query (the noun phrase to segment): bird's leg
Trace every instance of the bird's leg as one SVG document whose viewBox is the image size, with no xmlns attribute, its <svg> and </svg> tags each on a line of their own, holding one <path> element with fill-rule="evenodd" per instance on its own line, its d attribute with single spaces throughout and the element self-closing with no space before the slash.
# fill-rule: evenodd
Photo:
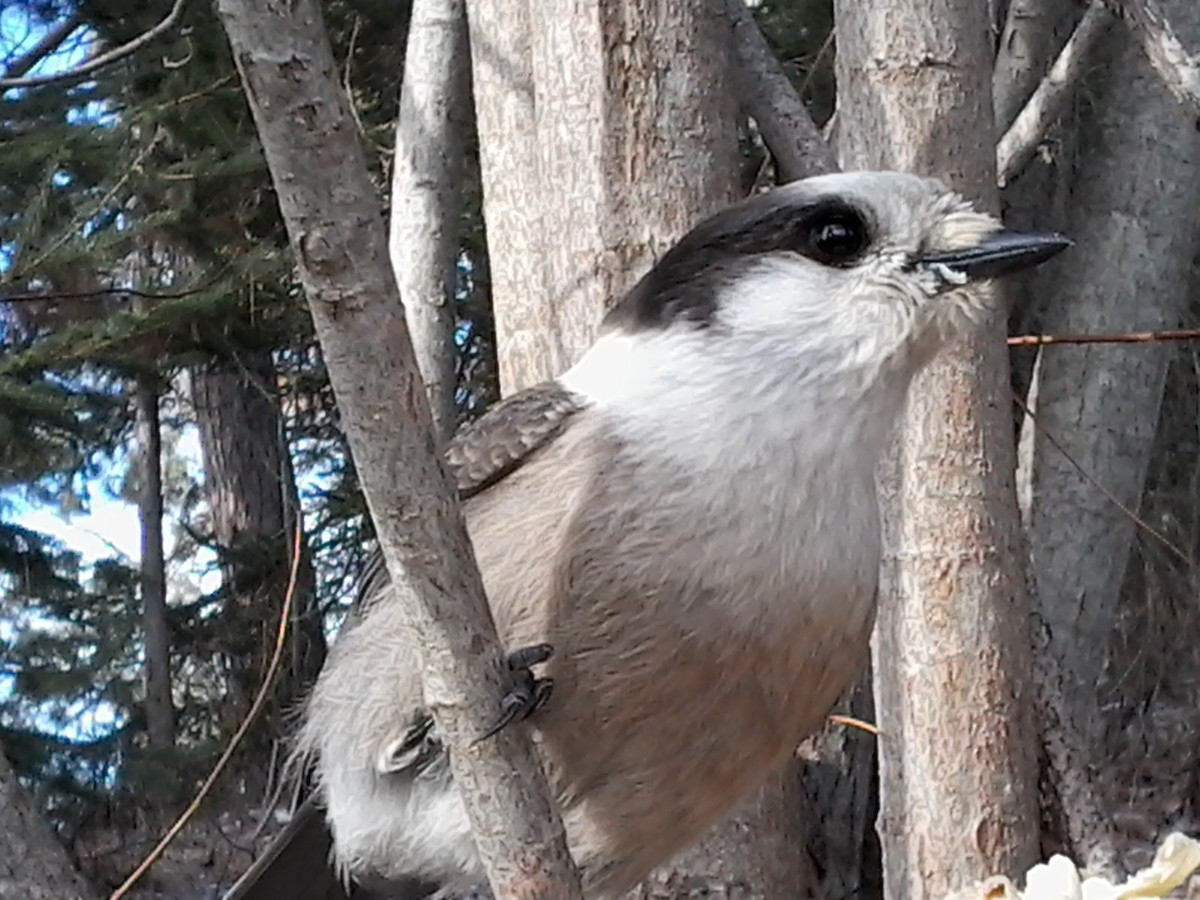
<svg viewBox="0 0 1200 900">
<path fill-rule="evenodd" d="M 508 655 L 507 664 L 514 677 L 514 685 L 502 698 L 500 716 L 476 741 L 481 741 L 493 736 L 514 720 L 527 718 L 547 701 L 553 689 L 553 679 L 536 677 L 531 670 L 532 666 L 547 661 L 553 653 L 552 645 L 543 643 L 517 649 Z"/>
</svg>

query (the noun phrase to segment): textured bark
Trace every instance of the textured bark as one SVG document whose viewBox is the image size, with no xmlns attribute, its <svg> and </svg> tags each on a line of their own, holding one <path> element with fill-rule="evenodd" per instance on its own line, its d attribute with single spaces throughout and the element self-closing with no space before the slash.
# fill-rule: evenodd
<svg viewBox="0 0 1200 900">
<path fill-rule="evenodd" d="M 225 599 L 221 632 L 228 669 L 229 693 L 222 710 L 226 733 L 239 725 L 262 681 L 271 653 L 288 578 L 299 508 L 277 400 L 273 362 L 268 351 L 244 351 L 230 361 L 192 372 L 192 397 L 199 434 L 211 526 L 220 561 Z M 325 648 L 320 619 L 313 608 L 313 573 L 305 562 L 293 607 L 299 650 L 274 692 L 275 718 L 282 716 L 320 669 Z"/>
<path fill-rule="evenodd" d="M 412 7 L 398 117 L 391 194 L 389 252 L 437 432 L 443 440 L 448 439 L 456 425 L 457 350 L 454 344 L 456 275 L 464 161 L 471 98 L 467 26 L 463 0 L 416 0 Z"/>
<path fill-rule="evenodd" d="M 550 802 L 544 775 L 522 728 L 503 729 L 492 741 L 474 742 L 494 717 L 504 684 L 504 662 L 460 510 L 437 451 L 431 417 L 391 269 L 377 202 L 344 92 L 338 87 L 334 62 L 317 3 L 310 1 L 219 0 L 218 6 L 251 107 L 348 436 L 395 589 L 421 647 L 426 700 L 451 751 L 452 774 L 464 797 L 480 854 L 497 897 L 566 900 L 581 896 L 558 815 Z"/>
<path fill-rule="evenodd" d="M 554 316 L 535 322 L 523 315 L 524 326 L 556 334 L 569 362 L 577 359 L 592 342 L 602 314 L 695 222 L 737 198 L 736 102 L 731 91 L 712 89 L 730 82 L 730 34 L 722 0 L 572 0 L 551 16 L 539 16 L 533 29 L 532 44 L 540 181 L 554 190 L 543 193 L 542 220 L 544 247 L 543 290 Z M 523 373 L 523 384 L 547 373 L 535 362 L 534 370 Z M 497 310 L 497 332 L 506 326 Z"/>
<path fill-rule="evenodd" d="M 1047 71 L 1050 63 L 1066 39 L 1078 13 L 1071 4 L 1058 0 L 1011 0 L 997 50 L 992 79 L 993 101 L 996 121 L 1001 133 L 1010 126 Z"/>
<path fill-rule="evenodd" d="M 1077 247 L 1045 273 L 1037 292 L 1045 297 L 1039 327 L 1048 332 L 1135 331 L 1177 327 L 1188 304 L 1189 276 L 1197 245 L 1193 214 L 1200 202 L 1200 137 L 1192 126 L 1192 112 L 1172 97 L 1134 45 L 1119 30 L 1107 36 L 1099 52 L 1112 62 L 1090 80 L 1086 93 L 1096 99 L 1082 114 L 1079 135 L 1081 149 L 1067 227 Z M 1052 442 L 1056 442 L 1115 498 L 1134 510 L 1139 503 L 1155 437 L 1168 354 L 1129 345 L 1044 348 L 1039 361 L 1037 422 L 1026 424 L 1031 449 L 1030 550 L 1041 613 L 1048 627 L 1051 653 L 1063 666 L 1065 683 L 1095 685 L 1102 681 L 1135 527 L 1096 486 L 1084 479 Z M 1086 746 L 1096 747 L 1100 725 L 1094 692 L 1068 692 L 1074 727 L 1083 729 Z M 1192 43 L 1200 43 L 1200 9 L 1186 0 L 1176 0 L 1166 7 L 1178 31 Z"/>
<path fill-rule="evenodd" d="M 1037 151 L 1061 116 L 1083 78 L 1085 67 L 1090 64 L 1094 47 L 1115 19 L 1103 4 L 1097 0 L 1090 4 L 1052 66 L 1001 138 L 997 146 L 997 181 L 1001 189 L 1017 176 Z"/>
<path fill-rule="evenodd" d="M 1023 871 L 1038 854 L 1036 767 L 1029 711 L 1030 634 L 1013 476 L 1014 465 L 1003 313 L 997 312 L 917 380 L 894 450 L 881 473 L 885 526 L 885 550 L 874 652 L 877 719 L 885 737 L 880 744 L 881 832 L 886 895 L 907 898 L 939 897 L 997 871 Z M 985 5 L 969 0 L 905 0 L 881 5 L 839 0 L 835 5 L 839 42 L 838 146 L 843 166 L 892 168 L 938 175 L 981 204 L 995 208 L 994 123 L 990 100 L 990 26 Z"/>
<path fill-rule="evenodd" d="M 539 198 L 558 189 L 540 179 L 529 0 L 467 0 L 473 87 L 483 189 L 483 205 L 496 332 L 496 348 L 502 393 L 511 394 L 526 384 L 554 376 L 569 367 L 569 358 L 559 332 L 542 326 L 556 321 L 556 309 L 543 288 L 543 236 Z"/>
<path fill-rule="evenodd" d="M 781 183 L 834 171 L 838 168 L 835 153 L 813 121 L 801 98 L 772 50 L 744 0 L 727 0 L 726 7 L 733 31 L 733 44 L 735 64 L 735 82 L 743 109 L 754 120 L 775 161 L 778 179 Z"/>
<path fill-rule="evenodd" d="M 18 782 L 7 759 L 0 751 L 0 900 L 84 900 L 95 896 L 74 866 L 47 823 L 35 810 L 27 793 Z"/>
<path fill-rule="evenodd" d="M 140 475 L 138 506 L 141 536 L 140 577 L 143 623 L 145 709 L 150 747 L 158 749 L 170 748 L 174 743 L 174 715 L 172 697 L 170 659 L 170 637 L 167 619 L 166 579 L 163 540 L 163 491 L 161 457 L 161 435 L 158 392 L 152 378 L 140 377 L 135 385 L 135 447 Z"/>
<path fill-rule="evenodd" d="M 1177 99 L 1190 106 L 1192 116 L 1200 112 L 1200 51 L 1191 38 L 1192 28 L 1178 21 L 1177 4 L 1158 0 L 1106 0 L 1110 7 L 1125 19 L 1142 48 L 1150 65 Z"/>
</svg>

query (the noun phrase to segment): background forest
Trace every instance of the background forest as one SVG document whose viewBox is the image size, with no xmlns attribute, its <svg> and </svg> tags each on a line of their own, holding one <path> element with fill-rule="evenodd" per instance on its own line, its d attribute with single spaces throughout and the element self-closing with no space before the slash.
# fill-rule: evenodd
<svg viewBox="0 0 1200 900">
<path fill-rule="evenodd" d="M 374 537 L 266 161 L 218 11 L 204 1 L 0 3 L 0 858 L 41 858 L 51 833 L 82 877 L 41 885 L 0 877 L 0 897 L 98 896 L 119 886 L 195 795 L 244 722 L 250 724 L 199 811 L 131 896 L 210 897 L 229 887 L 284 820 L 296 788 L 280 778 L 290 711 L 319 670 Z M 941 175 L 1020 226 L 1069 233 L 1076 249 L 1011 290 L 1010 335 L 1125 335 L 1200 326 L 1197 262 L 1200 210 L 1200 9 L 1189 0 L 1108 4 L 1053 0 L 860 4 L 828 0 L 639 0 L 606 17 L 584 2 L 553 13 L 574 32 L 497 2 L 472 2 L 469 49 L 461 2 L 324 0 L 320 11 L 393 253 L 441 430 L 469 420 L 504 392 L 558 372 L 589 342 L 601 310 L 698 217 L 749 191 L 834 168 L 893 167 Z M 892 548 L 883 583 L 929 630 L 883 611 L 875 669 L 844 710 L 883 726 L 881 777 L 874 736 L 834 725 L 731 827 L 644 889 L 648 897 L 883 897 L 908 897 L 905 835 L 920 832 L 935 850 L 911 851 L 911 871 L 938 869 L 928 896 L 961 884 L 959 818 L 934 827 L 906 814 L 912 799 L 888 790 L 889 772 L 956 767 L 953 756 L 886 745 L 915 715 L 935 748 L 994 727 L 1014 749 L 976 784 L 1011 766 L 1018 839 L 974 840 L 966 875 L 1017 874 L 1051 851 L 1115 872 L 1144 864 L 1163 835 L 1200 819 L 1200 355 L 1188 340 L 999 347 L 979 352 L 981 379 L 920 400 L 893 475 Z M 924 452 L 958 467 L 989 513 L 968 526 L 940 504 L 947 494 L 895 475 Z M 538 107 L 529 121 L 487 74 L 521 37 L 532 40 Z M 948 625 L 912 598 L 941 578 L 904 561 L 922 555 L 925 563 L 964 558 L 953 602 L 972 609 Z M 925 640 L 940 654 L 1004 658 L 1000 669 L 908 682 Z M 949 434 L 973 434 L 954 392 L 982 408 L 987 478 Z M 401 81 L 445 142 L 429 151 L 406 125 Z M 951 36 L 973 35 L 945 67 L 918 46 L 934 24 Z M 450 15 L 462 32 L 443 73 L 422 34 L 442 33 Z M 290 618 L 280 666 L 271 667 L 285 595 Z M 886 94 L 889 70 L 911 79 L 908 102 Z M 431 262 L 403 255 L 428 243 Z M 266 706 L 249 716 L 266 678 Z"/>
</svg>

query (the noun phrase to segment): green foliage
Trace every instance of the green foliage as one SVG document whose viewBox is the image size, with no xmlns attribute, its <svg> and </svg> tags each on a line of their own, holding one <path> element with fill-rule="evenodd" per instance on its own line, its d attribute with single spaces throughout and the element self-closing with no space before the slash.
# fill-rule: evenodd
<svg viewBox="0 0 1200 900">
<path fill-rule="evenodd" d="M 166 500 L 175 545 L 169 616 L 178 747 L 166 755 L 146 748 L 141 679 L 141 605 L 138 572 L 120 557 L 86 564 L 66 547 L 13 523 L 18 507 L 0 505 L 0 636 L 5 663 L 0 676 L 0 743 L 62 827 L 80 823 L 101 807 L 171 801 L 175 787 L 204 771 L 229 738 L 230 616 L 223 614 L 233 581 L 205 594 L 180 566 L 216 549 L 201 484 L 173 450 L 194 419 L 183 374 L 266 350 L 272 358 L 294 470 L 299 473 L 319 609 L 337 616 L 353 587 L 370 535 L 370 523 L 292 263 L 275 196 L 226 41 L 211 5 L 188 3 L 182 25 L 165 38 L 84 80 L 9 91 L 0 103 L 0 492 L 67 511 L 85 510 L 102 477 L 113 483 L 107 490 L 129 498 L 140 474 L 128 467 L 133 379 L 149 375 L 161 386 Z M 376 0 L 330 0 L 323 9 L 343 83 L 352 99 L 384 217 L 408 6 Z M 461 273 L 461 406 L 464 418 L 479 412 L 496 390 L 475 146 L 471 145 Z M 89 35 L 115 47 L 163 18 L 171 0 L 87 0 L 77 4 L 26 4 L 25 9 L 46 23 L 78 11 Z"/>
</svg>

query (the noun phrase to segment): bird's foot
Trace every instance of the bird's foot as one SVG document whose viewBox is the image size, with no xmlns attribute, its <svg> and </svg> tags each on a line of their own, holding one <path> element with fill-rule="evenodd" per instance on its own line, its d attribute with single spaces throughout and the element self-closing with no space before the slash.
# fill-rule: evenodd
<svg viewBox="0 0 1200 900">
<path fill-rule="evenodd" d="M 514 676 L 514 684 L 501 700 L 501 711 L 499 717 L 476 741 L 482 741 L 493 736 L 514 720 L 524 720 L 544 705 L 551 694 L 553 687 L 553 679 L 536 677 L 531 671 L 531 667 L 548 660 L 554 652 L 551 645 L 544 643 L 516 649 L 507 656 L 507 664 Z"/>
</svg>

